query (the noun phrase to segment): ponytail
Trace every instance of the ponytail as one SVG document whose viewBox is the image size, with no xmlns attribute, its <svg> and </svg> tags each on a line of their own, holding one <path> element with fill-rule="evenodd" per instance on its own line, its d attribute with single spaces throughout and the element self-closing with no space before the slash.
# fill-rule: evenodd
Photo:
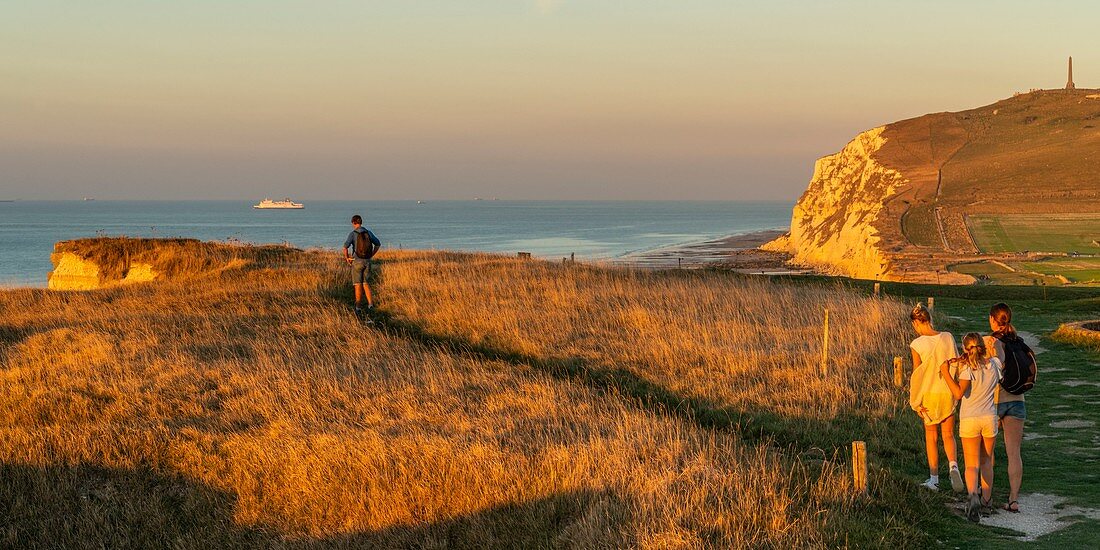
<svg viewBox="0 0 1100 550">
<path fill-rule="evenodd" d="M 1016 336 L 1017 332 L 1012 323 L 1012 309 L 1005 303 L 1001 302 L 996 304 L 991 307 L 989 315 L 995 325 L 999 327 L 995 334 L 1006 334 L 1012 336 Z"/>
</svg>

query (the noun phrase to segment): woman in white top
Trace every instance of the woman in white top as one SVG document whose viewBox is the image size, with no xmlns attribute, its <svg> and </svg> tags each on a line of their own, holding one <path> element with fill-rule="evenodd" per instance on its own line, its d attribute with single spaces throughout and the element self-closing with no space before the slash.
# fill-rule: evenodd
<svg viewBox="0 0 1100 550">
<path fill-rule="evenodd" d="M 992 459 L 998 427 L 997 408 L 994 397 L 1001 378 L 1001 363 L 997 358 L 989 356 L 984 340 L 978 333 L 972 332 L 963 337 L 964 356 L 957 359 L 946 361 L 940 365 L 939 371 L 944 377 L 954 397 L 960 399 L 959 418 L 959 434 L 962 441 L 965 459 L 967 488 L 970 496 L 967 507 L 967 516 L 971 521 L 978 522 L 980 514 L 991 514 L 991 489 L 993 478 L 993 468 Z M 958 365 L 958 382 L 950 374 L 952 362 Z"/>
<path fill-rule="evenodd" d="M 918 337 L 910 344 L 914 368 L 910 386 L 910 406 L 922 419 L 924 424 L 927 458 L 930 476 L 921 486 L 938 491 L 939 473 L 938 435 L 942 434 L 943 447 L 949 461 L 949 472 L 953 488 L 957 493 L 965 490 L 958 468 L 954 413 L 957 400 L 953 397 L 938 368 L 941 363 L 958 356 L 953 336 L 949 333 L 936 331 L 932 326 L 930 312 L 924 305 L 918 304 L 910 313 L 911 324 Z"/>
</svg>

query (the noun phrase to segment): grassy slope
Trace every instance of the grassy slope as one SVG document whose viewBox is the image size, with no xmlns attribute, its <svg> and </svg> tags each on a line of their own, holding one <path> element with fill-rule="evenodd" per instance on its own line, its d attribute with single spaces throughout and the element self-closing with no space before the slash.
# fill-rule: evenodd
<svg viewBox="0 0 1100 550">
<path fill-rule="evenodd" d="M 1100 99 L 1088 99 L 1096 90 L 1079 90 L 1072 93 L 1056 90 L 1024 94 L 976 109 L 954 113 L 936 113 L 889 124 L 883 135 L 888 141 L 876 157 L 886 166 L 900 170 L 910 182 L 886 203 L 886 213 L 876 225 L 887 249 L 900 249 L 910 244 L 920 247 L 906 249 L 909 253 L 944 249 L 934 214 L 938 208 L 944 235 L 953 254 L 976 252 L 969 235 L 974 232 L 978 247 L 991 252 L 1028 249 L 1047 251 L 1095 251 L 1091 238 L 1081 241 L 1088 229 L 1080 223 L 1061 223 L 1056 219 L 1022 228 L 1002 227 L 989 221 L 989 217 L 1015 213 L 1042 215 L 1063 213 L 1093 214 L 1100 197 L 1100 156 L 1087 152 L 1100 150 Z"/>
<path fill-rule="evenodd" d="M 24 290 L 0 293 L 0 392 L 0 470 L 9 484 L 0 487 L 0 503 L 16 513 L 0 518 L 0 540 L 149 545 L 172 537 L 181 546 L 347 545 L 562 546 L 722 547 L 926 546 L 934 540 L 985 541 L 986 533 L 954 517 L 942 506 L 947 496 L 921 493 L 914 485 L 923 473 L 920 427 L 889 383 L 889 357 L 905 350 L 904 306 L 866 298 L 866 290 L 808 278 L 791 284 L 712 273 L 628 273 L 477 256 L 409 253 L 387 257 L 381 268 L 382 331 L 360 328 L 348 313 L 343 269 L 318 255 L 288 255 L 272 270 L 258 257 L 213 278 L 77 294 Z M 1097 311 L 1084 289 L 1054 289 L 1050 312 L 1030 316 L 1024 327 L 1043 333 L 1048 322 Z M 867 500 L 850 496 L 847 450 L 852 439 L 866 439 L 871 457 L 871 494 Z M 989 299 L 951 301 L 950 294 L 988 290 L 889 286 L 887 291 L 938 295 L 939 310 L 977 316 Z M 830 377 L 817 376 L 819 308 L 831 308 L 836 362 Z M 1037 466 L 1027 485 L 1095 503 L 1089 490 L 1041 476 L 1035 447 L 1024 455 Z M 1095 536 L 1095 525 L 1086 523 L 1055 536 L 1077 543 Z M 1035 297 L 1033 289 L 997 289 L 1007 299 Z M 1087 464 L 1057 463 L 1062 472 L 1087 474 Z M 1035 418 L 1042 422 L 1043 394 L 1035 390 Z M 1078 356 L 1052 345 L 1071 367 Z"/>
<path fill-rule="evenodd" d="M 1100 156 L 1084 153 L 1100 149 L 1100 100 L 1085 98 L 1096 91 L 1079 90 L 1073 93 L 1055 90 L 1020 95 L 991 105 L 960 113 L 971 137 L 943 168 L 942 205 L 954 208 L 968 206 L 972 211 L 1001 215 L 1006 209 L 999 197 L 1013 197 L 1010 201 L 1033 213 L 1088 212 L 1100 195 Z"/>
</svg>

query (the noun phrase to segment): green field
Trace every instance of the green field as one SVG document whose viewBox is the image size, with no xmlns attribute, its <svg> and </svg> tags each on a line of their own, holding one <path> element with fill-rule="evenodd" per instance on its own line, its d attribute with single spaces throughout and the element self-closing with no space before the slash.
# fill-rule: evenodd
<svg viewBox="0 0 1100 550">
<path fill-rule="evenodd" d="M 967 223 L 978 247 L 983 253 L 1021 252 L 1025 251 L 1042 252 L 1085 253 L 1089 254 L 1100 253 L 1100 247 L 1096 244 L 1100 239 L 1100 214 L 1029 214 L 977 215 L 967 217 Z"/>
<path fill-rule="evenodd" d="M 942 241 L 938 230 L 938 226 L 933 205 L 928 204 L 911 207 L 902 220 L 902 230 L 907 239 L 914 245 L 926 247 L 942 247 Z"/>
<path fill-rule="evenodd" d="M 1072 283 L 1095 284 L 1100 283 L 1100 258 L 1052 258 L 1047 260 L 1035 262 L 1022 262 L 1018 265 L 1023 269 L 1034 272 L 1049 275 L 1060 275 L 1069 279 Z"/>
<path fill-rule="evenodd" d="M 1050 273 L 1017 266 L 1022 270 L 1013 271 L 998 264 L 987 262 L 975 262 L 949 266 L 949 271 L 970 275 L 987 284 L 1008 285 L 1040 285 L 1059 286 L 1064 283 L 1054 275 L 1062 272 Z M 1031 273 L 1028 271 L 1036 271 L 1038 273 Z M 1043 273 L 1048 276 L 1036 274 Z"/>
</svg>

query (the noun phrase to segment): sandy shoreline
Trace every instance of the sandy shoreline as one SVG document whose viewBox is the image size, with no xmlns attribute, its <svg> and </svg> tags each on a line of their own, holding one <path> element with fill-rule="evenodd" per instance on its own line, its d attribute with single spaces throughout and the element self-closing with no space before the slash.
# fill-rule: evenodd
<svg viewBox="0 0 1100 550">
<path fill-rule="evenodd" d="M 782 253 L 763 251 L 759 247 L 784 234 L 784 230 L 765 230 L 749 233 L 732 235 L 700 242 L 678 244 L 651 250 L 626 255 L 609 262 L 614 265 L 653 269 L 714 267 L 749 273 L 787 273 L 792 271 L 786 264 L 789 256 Z"/>
</svg>

